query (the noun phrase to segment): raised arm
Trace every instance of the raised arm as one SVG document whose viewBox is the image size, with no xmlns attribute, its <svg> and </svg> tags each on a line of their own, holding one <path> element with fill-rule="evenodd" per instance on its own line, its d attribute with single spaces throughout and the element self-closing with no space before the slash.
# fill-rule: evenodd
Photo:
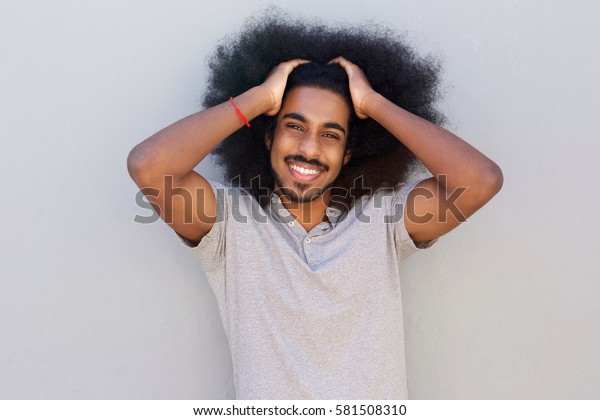
<svg viewBox="0 0 600 420">
<path fill-rule="evenodd" d="M 129 154 L 127 162 L 129 173 L 163 220 L 179 234 L 197 244 L 204 235 L 210 231 L 216 218 L 216 199 L 206 179 L 193 170 L 221 141 L 241 127 L 243 123 L 237 114 L 235 107 L 229 101 L 186 117 L 165 128 L 134 147 Z M 248 120 L 252 119 L 262 114 L 274 115 L 279 111 L 283 94 L 288 76 L 294 68 L 306 61 L 302 60 L 292 60 L 275 67 L 263 84 L 254 87 L 233 99 Z"/>
<path fill-rule="evenodd" d="M 331 61 L 340 64 L 349 76 L 350 90 L 356 113 L 360 118 L 373 118 L 407 147 L 426 167 L 434 177 L 422 181 L 410 192 L 405 210 L 405 225 L 412 239 L 416 242 L 424 242 L 432 240 L 452 230 L 483 206 L 501 189 L 503 178 L 501 169 L 491 160 L 465 141 L 444 129 L 401 108 L 374 91 L 360 68 L 346 59 L 340 57 Z"/>
</svg>

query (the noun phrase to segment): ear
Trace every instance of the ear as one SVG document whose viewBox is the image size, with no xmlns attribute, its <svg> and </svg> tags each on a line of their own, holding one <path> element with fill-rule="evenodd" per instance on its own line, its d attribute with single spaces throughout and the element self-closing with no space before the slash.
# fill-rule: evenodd
<svg viewBox="0 0 600 420">
<path fill-rule="evenodd" d="M 344 166 L 350 161 L 352 153 L 352 150 L 348 148 L 345 152 L 344 158 L 343 160 L 343 164 Z"/>
<path fill-rule="evenodd" d="M 265 134 L 265 143 L 267 150 L 269 150 L 270 151 L 272 143 L 272 139 L 271 134 L 267 131 Z"/>
</svg>

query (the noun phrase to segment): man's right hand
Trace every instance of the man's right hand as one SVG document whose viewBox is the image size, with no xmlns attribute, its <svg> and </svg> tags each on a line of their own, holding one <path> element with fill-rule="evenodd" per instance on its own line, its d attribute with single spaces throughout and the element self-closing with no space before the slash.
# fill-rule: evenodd
<svg viewBox="0 0 600 420">
<path fill-rule="evenodd" d="M 293 70 L 299 65 L 309 63 L 309 60 L 299 59 L 295 59 L 289 61 L 283 62 L 276 66 L 269 74 L 264 82 L 259 86 L 266 88 L 270 92 L 272 99 L 272 105 L 265 114 L 269 116 L 273 116 L 277 114 L 281 108 L 283 95 L 287 82 L 288 77 Z"/>
</svg>

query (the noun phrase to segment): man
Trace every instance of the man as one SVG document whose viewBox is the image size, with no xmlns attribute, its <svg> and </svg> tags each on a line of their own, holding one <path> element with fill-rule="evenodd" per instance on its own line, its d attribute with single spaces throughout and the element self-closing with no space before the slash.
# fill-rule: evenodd
<svg viewBox="0 0 600 420">
<path fill-rule="evenodd" d="M 127 163 L 131 175 L 164 219 L 198 256 L 215 293 L 232 354 L 237 397 L 243 399 L 354 399 L 407 398 L 398 263 L 419 248 L 425 248 L 477 211 L 501 189 L 503 175 L 497 165 L 463 140 L 398 105 L 380 93 L 391 82 L 373 84 L 360 67 L 342 55 L 325 61 L 308 54 L 277 64 L 264 81 L 227 100 L 181 120 L 150 137 L 132 150 Z M 241 188 L 229 188 L 208 181 L 192 169 L 216 147 L 232 176 L 235 165 L 243 173 Z M 403 183 L 408 169 L 403 157 L 415 155 L 433 175 L 419 182 Z M 321 30 L 310 34 L 305 27 L 287 25 L 295 40 L 303 37 L 316 43 L 316 32 L 323 45 L 330 45 L 340 32 Z M 364 121 L 383 127 L 394 146 L 371 140 L 361 126 Z M 421 67 L 409 53 L 404 89 L 432 68 Z M 263 43 L 266 38 L 257 34 L 281 29 L 281 22 L 268 21 L 264 27 L 245 30 Z M 414 109 L 425 114 L 433 95 L 418 95 Z M 388 156 L 402 156 L 377 168 L 371 164 Z M 244 130 L 256 134 L 236 143 L 234 135 Z M 432 78 L 428 84 L 416 83 L 420 92 L 432 92 Z M 376 181 L 370 175 L 384 172 L 391 178 Z M 258 168 L 254 179 L 241 167 Z M 368 49 L 368 55 L 377 56 L 378 42 Z M 352 180 L 352 188 L 345 188 L 344 180 Z M 356 48 L 356 36 L 349 42 Z"/>
</svg>

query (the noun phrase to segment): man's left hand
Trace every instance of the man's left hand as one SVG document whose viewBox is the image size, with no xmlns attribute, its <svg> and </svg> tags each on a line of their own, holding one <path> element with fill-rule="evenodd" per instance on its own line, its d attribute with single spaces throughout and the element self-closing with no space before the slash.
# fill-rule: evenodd
<svg viewBox="0 0 600 420">
<path fill-rule="evenodd" d="M 370 84 L 361 68 L 345 58 L 340 56 L 330 61 L 328 64 L 338 63 L 346 72 L 349 79 L 349 87 L 356 115 L 361 119 L 365 119 L 369 117 L 365 108 L 365 99 L 370 95 L 376 93 Z"/>
</svg>

